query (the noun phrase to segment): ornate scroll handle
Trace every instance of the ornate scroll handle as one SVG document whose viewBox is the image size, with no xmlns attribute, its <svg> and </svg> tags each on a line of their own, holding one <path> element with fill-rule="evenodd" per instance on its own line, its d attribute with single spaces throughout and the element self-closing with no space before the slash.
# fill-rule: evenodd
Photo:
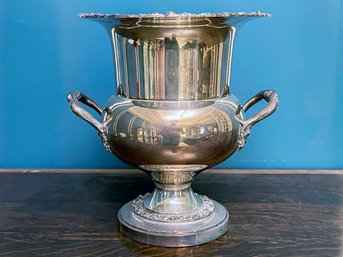
<svg viewBox="0 0 343 257">
<path fill-rule="evenodd" d="M 278 94 L 273 90 L 269 89 L 260 92 L 251 98 L 243 105 L 239 105 L 236 111 L 235 117 L 238 122 L 242 125 L 241 133 L 239 137 L 237 146 L 237 150 L 243 148 L 250 133 L 250 130 L 255 124 L 269 116 L 275 112 L 278 106 Z M 241 111 L 245 112 L 250 109 L 250 108 L 261 100 L 268 102 L 267 106 L 260 111 L 248 120 L 243 120 L 241 115 Z"/>
<path fill-rule="evenodd" d="M 79 104 L 79 102 L 80 102 L 90 107 L 96 111 L 99 115 L 102 115 L 103 110 L 91 99 L 82 93 L 81 92 L 73 91 L 68 94 L 67 98 L 70 104 L 70 108 L 74 114 L 75 114 L 79 117 L 87 122 L 96 129 L 107 151 L 110 151 L 110 147 L 108 143 L 108 139 L 105 126 L 96 119 L 88 112 L 83 109 Z"/>
</svg>

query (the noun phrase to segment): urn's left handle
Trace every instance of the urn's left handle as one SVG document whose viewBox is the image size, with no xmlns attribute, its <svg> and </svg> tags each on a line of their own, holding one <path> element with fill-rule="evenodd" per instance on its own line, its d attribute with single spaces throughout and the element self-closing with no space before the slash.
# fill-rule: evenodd
<svg viewBox="0 0 343 257">
<path fill-rule="evenodd" d="M 101 123 L 96 119 L 88 112 L 82 108 L 79 104 L 79 102 L 80 102 L 90 107 L 96 111 L 100 116 L 102 113 L 102 109 L 91 99 L 82 93 L 81 92 L 73 91 L 68 94 L 67 98 L 69 102 L 70 106 L 70 108 L 74 114 L 75 114 L 79 117 L 87 122 L 100 132 L 104 131 L 103 130 L 103 124 Z"/>
<path fill-rule="evenodd" d="M 106 150 L 110 151 L 110 147 L 108 143 L 107 135 L 105 126 L 95 118 L 88 112 L 81 107 L 79 103 L 82 103 L 88 106 L 93 109 L 100 115 L 102 115 L 103 110 L 96 104 L 96 102 L 82 93 L 77 91 L 73 91 L 68 94 L 67 98 L 69 102 L 70 106 L 70 108 L 74 114 L 75 114 L 79 117 L 87 122 L 97 130 L 100 137 L 106 149 Z"/>
</svg>

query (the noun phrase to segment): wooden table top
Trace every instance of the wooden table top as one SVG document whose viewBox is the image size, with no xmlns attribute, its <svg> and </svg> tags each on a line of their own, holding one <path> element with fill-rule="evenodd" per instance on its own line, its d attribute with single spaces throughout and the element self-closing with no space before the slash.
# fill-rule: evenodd
<svg viewBox="0 0 343 257">
<path fill-rule="evenodd" d="M 0 256 L 147 256 L 151 257 L 160 256 L 308 256 L 330 257 L 343 255 L 343 171 L 244 171 L 222 170 L 206 171 L 199 175 L 193 185 L 194 191 L 206 195 L 227 207 L 230 213 L 230 225 L 229 232 L 218 240 L 199 246 L 183 248 L 165 248 L 148 246 L 128 240 L 118 232 L 116 214 L 120 207 L 140 194 L 152 191 L 153 185 L 148 176 L 142 172 L 130 170 L 0 170 Z"/>
</svg>

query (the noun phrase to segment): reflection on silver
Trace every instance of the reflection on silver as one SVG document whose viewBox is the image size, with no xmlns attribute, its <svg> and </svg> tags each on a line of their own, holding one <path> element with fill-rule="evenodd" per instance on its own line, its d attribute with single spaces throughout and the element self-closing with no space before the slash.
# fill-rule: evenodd
<svg viewBox="0 0 343 257">
<path fill-rule="evenodd" d="M 220 28 L 212 28 L 216 31 L 207 34 L 204 42 L 197 39 L 187 38 L 182 37 L 178 38 L 173 36 L 155 39 L 146 38 L 144 41 L 136 39 L 129 38 L 120 34 L 119 30 L 124 34 L 128 33 L 125 28 L 113 28 L 111 32 L 112 43 L 114 47 L 116 56 L 115 64 L 117 65 L 117 81 L 125 90 L 125 94 L 131 98 L 163 100 L 199 100 L 219 97 L 223 91 L 224 87 L 229 84 L 232 48 L 235 32 L 235 27 L 224 26 Z M 130 27 L 130 32 L 134 29 Z M 174 33 L 179 32 L 175 29 Z M 229 54 L 223 54 L 224 51 Z M 173 35 L 172 31 L 169 35 Z"/>
<path fill-rule="evenodd" d="M 226 102 L 214 101 L 209 102 L 207 106 L 199 107 L 193 106 L 193 101 L 187 101 L 187 107 L 179 107 L 180 103 L 176 103 L 177 106 L 173 106 L 173 102 L 168 102 L 168 110 L 161 105 L 157 108 L 151 108 L 135 105 L 136 101 L 125 100 L 122 104 L 117 104 L 107 109 L 106 117 L 107 127 L 107 134 L 112 144 L 111 151 L 122 160 L 128 163 L 149 165 L 153 164 L 157 165 L 163 163 L 164 165 L 197 164 L 212 166 L 229 156 L 236 150 L 235 146 L 238 136 L 238 121 L 230 118 L 227 114 L 230 113 L 233 115 L 238 107 L 238 104 L 226 104 Z M 116 147 L 121 144 L 120 148 Z"/>
<path fill-rule="evenodd" d="M 106 149 L 125 162 L 141 169 L 150 175 L 156 186 L 154 192 L 141 196 L 122 207 L 118 214 L 121 232 L 136 241 L 155 245 L 175 247 L 201 244 L 216 239 L 228 230 L 228 212 L 223 206 L 216 202 L 193 192 L 191 185 L 194 179 L 200 172 L 221 162 L 243 147 L 253 125 L 270 115 L 276 110 L 278 103 L 277 93 L 273 90 L 264 90 L 253 97 L 242 106 L 230 92 L 230 79 L 232 52 L 236 30 L 243 21 L 257 17 L 265 17 L 269 15 L 257 12 L 249 14 L 240 13 L 202 14 L 132 15 L 125 16 L 119 15 L 83 14 L 78 17 L 92 19 L 104 25 L 112 42 L 118 87 L 117 93 L 111 97 L 103 110 L 91 99 L 79 92 L 71 92 L 68 97 L 72 111 L 93 126 L 98 132 Z M 264 100 L 269 104 L 250 119 L 245 120 L 243 114 L 260 100 Z M 80 102 L 92 108 L 102 115 L 103 122 L 97 121 L 93 116 L 79 106 Z"/>
</svg>

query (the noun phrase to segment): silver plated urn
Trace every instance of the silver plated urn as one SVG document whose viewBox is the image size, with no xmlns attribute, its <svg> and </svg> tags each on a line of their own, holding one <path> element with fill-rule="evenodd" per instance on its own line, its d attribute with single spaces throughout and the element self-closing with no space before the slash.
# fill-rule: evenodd
<svg viewBox="0 0 343 257">
<path fill-rule="evenodd" d="M 151 177 L 156 186 L 154 191 L 138 197 L 121 208 L 118 214 L 120 231 L 126 236 L 136 241 L 152 245 L 171 247 L 191 246 L 208 242 L 222 236 L 228 229 L 229 213 L 225 207 L 213 200 L 192 191 L 191 183 L 199 173 L 223 161 L 243 147 L 253 125 L 270 115 L 276 110 L 278 103 L 278 94 L 273 90 L 263 90 L 242 105 L 230 91 L 230 78 L 233 44 L 237 28 L 244 22 L 254 18 L 270 16 L 268 14 L 257 12 L 256 13 L 178 14 L 173 13 L 161 14 L 126 15 L 80 14 L 79 17 L 93 20 L 104 26 L 111 40 L 116 71 L 117 89 L 104 108 L 99 107 L 93 100 L 79 92 L 71 92 L 68 96 L 71 109 L 74 113 L 96 129 L 106 149 L 123 161 L 143 170 Z M 267 102 L 265 107 L 249 119 L 244 119 L 244 113 L 261 99 Z M 101 122 L 80 106 L 80 103 L 89 106 L 101 115 Z"/>
</svg>

